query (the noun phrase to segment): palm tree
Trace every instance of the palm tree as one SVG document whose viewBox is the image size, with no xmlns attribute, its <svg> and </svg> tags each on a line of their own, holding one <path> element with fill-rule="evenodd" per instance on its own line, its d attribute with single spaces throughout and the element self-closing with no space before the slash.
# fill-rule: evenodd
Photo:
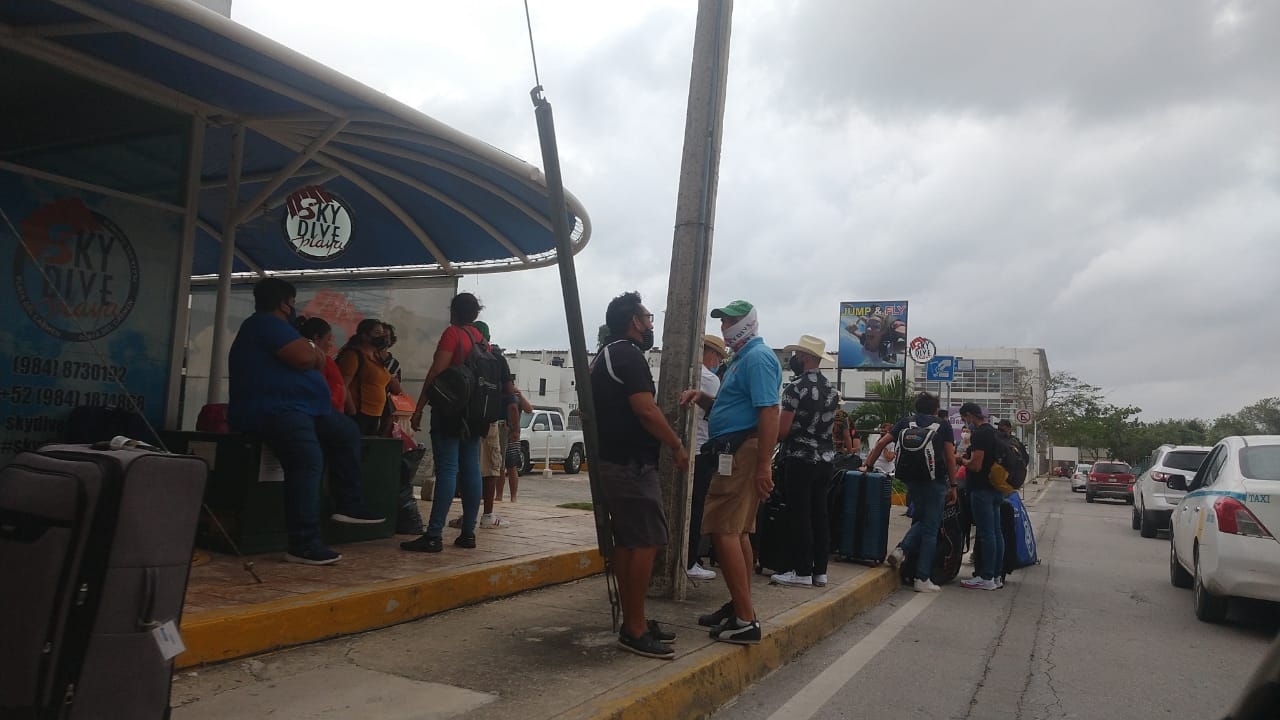
<svg viewBox="0 0 1280 720">
<path fill-rule="evenodd" d="M 866 384 L 866 395 L 877 399 L 861 403 L 854 408 L 850 415 L 853 427 L 860 430 L 873 429 L 886 422 L 893 423 L 910 413 L 909 398 L 911 391 L 910 383 L 901 375 L 894 375 L 883 381 L 871 381 Z"/>
</svg>

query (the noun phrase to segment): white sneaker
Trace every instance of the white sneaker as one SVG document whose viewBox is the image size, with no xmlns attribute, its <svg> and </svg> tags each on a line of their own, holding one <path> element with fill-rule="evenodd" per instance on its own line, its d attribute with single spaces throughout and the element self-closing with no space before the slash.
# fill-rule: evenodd
<svg viewBox="0 0 1280 720">
<path fill-rule="evenodd" d="M 788 571 L 784 573 L 777 573 L 772 576 L 770 580 L 771 584 L 777 584 L 790 586 L 809 587 L 813 586 L 812 576 L 798 576 L 792 571 Z"/>
<path fill-rule="evenodd" d="M 1005 583 L 1003 577 L 997 577 L 993 579 L 998 589 L 1004 587 Z"/>
<path fill-rule="evenodd" d="M 687 569 L 686 574 L 689 579 L 698 580 L 711 580 L 717 578 L 717 572 L 704 568 L 696 562 L 691 568 Z"/>
<path fill-rule="evenodd" d="M 886 559 L 888 565 L 895 570 L 899 568 L 901 564 L 905 559 L 905 553 L 901 546 L 896 546 Z"/>
<path fill-rule="evenodd" d="M 961 586 L 969 589 L 996 590 L 998 587 L 995 581 L 990 579 L 983 579 L 979 577 L 967 579 L 961 581 Z"/>
<path fill-rule="evenodd" d="M 488 513 L 481 516 L 479 524 L 481 528 L 494 528 L 506 526 L 506 522 L 502 520 L 502 518 L 493 513 Z"/>
<path fill-rule="evenodd" d="M 936 593 L 941 591 L 940 587 L 932 582 L 931 579 L 916 579 L 914 582 L 914 591 L 921 593 Z"/>
<path fill-rule="evenodd" d="M 828 583 L 828 576 L 825 574 L 815 574 L 812 579 L 814 587 L 825 587 Z"/>
</svg>

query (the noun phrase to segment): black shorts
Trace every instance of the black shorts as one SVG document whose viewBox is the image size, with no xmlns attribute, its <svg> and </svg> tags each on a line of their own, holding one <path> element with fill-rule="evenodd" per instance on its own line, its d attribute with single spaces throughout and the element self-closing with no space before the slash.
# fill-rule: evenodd
<svg viewBox="0 0 1280 720">
<path fill-rule="evenodd" d="M 504 453 L 504 468 L 512 468 L 521 469 L 521 450 L 519 442 L 508 441 Z"/>
<path fill-rule="evenodd" d="M 618 464 L 599 460 L 599 475 L 605 498 L 605 505 L 610 516 L 616 545 L 627 548 L 642 548 L 668 545 L 669 532 L 656 465 L 638 463 Z"/>
</svg>

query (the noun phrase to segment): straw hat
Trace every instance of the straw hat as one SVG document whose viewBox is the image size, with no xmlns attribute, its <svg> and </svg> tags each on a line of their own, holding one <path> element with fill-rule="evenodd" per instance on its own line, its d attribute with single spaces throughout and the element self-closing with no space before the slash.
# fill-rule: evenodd
<svg viewBox="0 0 1280 720">
<path fill-rule="evenodd" d="M 703 348 L 709 348 L 723 359 L 727 356 L 726 346 L 722 338 L 719 336 L 711 334 L 704 334 L 703 343 Z"/>
<path fill-rule="evenodd" d="M 784 351 L 802 352 L 808 354 L 817 358 L 824 363 L 830 363 L 825 351 L 825 341 L 815 336 L 807 335 L 802 335 L 796 343 L 785 347 Z"/>
</svg>

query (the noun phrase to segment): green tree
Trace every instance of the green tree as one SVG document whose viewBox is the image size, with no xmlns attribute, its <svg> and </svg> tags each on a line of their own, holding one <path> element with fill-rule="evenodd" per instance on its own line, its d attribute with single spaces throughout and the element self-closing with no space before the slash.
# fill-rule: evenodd
<svg viewBox="0 0 1280 720">
<path fill-rule="evenodd" d="M 875 428 L 886 422 L 895 422 L 911 412 L 911 383 L 899 375 L 895 374 L 884 381 L 871 381 L 866 384 L 867 395 L 877 400 L 864 402 L 856 406 L 851 414 L 851 421 L 855 429 L 866 431 Z"/>
</svg>

